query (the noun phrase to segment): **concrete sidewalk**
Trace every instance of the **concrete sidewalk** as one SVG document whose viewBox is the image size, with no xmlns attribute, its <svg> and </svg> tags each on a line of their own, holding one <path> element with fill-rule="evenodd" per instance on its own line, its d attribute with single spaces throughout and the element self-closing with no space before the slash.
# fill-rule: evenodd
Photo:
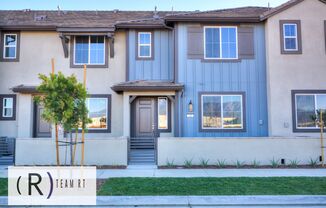
<svg viewBox="0 0 326 208">
<path fill-rule="evenodd" d="M 97 179 L 103 179 L 115 177 L 326 177 L 326 169 L 157 169 L 156 166 L 128 166 L 128 169 L 97 169 Z M 8 173 L 7 166 L 0 166 L 0 178 L 6 178 Z"/>
<path fill-rule="evenodd" d="M 292 207 L 315 207 L 317 206 L 322 207 L 326 207 L 326 196 L 97 196 L 97 206 L 106 206 L 110 207 L 114 206 L 121 207 L 140 207 L 144 206 L 149 207 L 190 207 L 225 206 L 229 207 L 232 206 L 236 207 L 240 206 L 261 207 L 279 207 L 283 206 Z M 7 197 L 0 197 L 0 205 L 7 205 Z"/>
</svg>

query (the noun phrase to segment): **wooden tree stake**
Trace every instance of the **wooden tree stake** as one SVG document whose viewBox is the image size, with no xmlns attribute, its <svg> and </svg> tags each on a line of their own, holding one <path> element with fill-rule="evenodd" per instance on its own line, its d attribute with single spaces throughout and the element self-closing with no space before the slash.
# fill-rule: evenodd
<svg viewBox="0 0 326 208">
<path fill-rule="evenodd" d="M 59 149 L 58 134 L 58 126 L 59 125 L 55 124 L 55 134 L 56 150 L 56 158 L 57 166 L 61 165 L 60 164 L 59 153 Z M 53 76 L 55 71 L 54 59 L 53 57 L 51 60 L 51 65 L 52 69 L 51 72 Z"/>
<path fill-rule="evenodd" d="M 81 147 L 82 151 L 81 166 L 85 165 L 84 164 L 84 155 L 85 139 L 85 135 L 84 128 L 82 128 L 82 149 Z M 84 73 L 83 82 L 85 89 L 86 87 L 86 64 L 84 64 Z M 82 124 L 83 126 L 85 125 L 83 124 Z"/>
</svg>

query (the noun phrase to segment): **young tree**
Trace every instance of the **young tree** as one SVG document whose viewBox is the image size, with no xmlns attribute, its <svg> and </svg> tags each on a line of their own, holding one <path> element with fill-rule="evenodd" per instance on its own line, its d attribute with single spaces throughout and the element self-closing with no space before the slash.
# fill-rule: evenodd
<svg viewBox="0 0 326 208">
<path fill-rule="evenodd" d="M 85 130 L 87 123 L 89 123 L 88 114 L 86 103 L 87 92 L 83 84 L 79 83 L 74 75 L 69 76 L 65 77 L 60 71 L 58 74 L 51 74 L 48 76 L 41 74 L 40 73 L 39 77 L 42 81 L 41 85 L 37 89 L 41 94 L 40 96 L 36 96 L 35 99 L 36 102 L 44 106 L 44 111 L 42 117 L 47 121 L 56 125 L 62 125 L 65 131 L 65 132 L 69 132 L 70 138 L 70 143 L 71 165 L 73 164 L 73 156 L 72 145 L 74 145 L 72 139 L 72 129 L 77 129 L 80 127 Z M 58 142 L 58 137 L 56 133 L 56 142 Z M 57 149 L 57 159 L 59 154 Z"/>
</svg>

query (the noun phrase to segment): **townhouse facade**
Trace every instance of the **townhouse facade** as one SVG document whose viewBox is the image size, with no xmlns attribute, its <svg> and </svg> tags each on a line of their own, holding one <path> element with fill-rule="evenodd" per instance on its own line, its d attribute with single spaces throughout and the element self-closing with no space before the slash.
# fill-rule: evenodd
<svg viewBox="0 0 326 208">
<path fill-rule="evenodd" d="M 318 136 L 319 128 L 311 118 L 315 111 L 326 106 L 326 86 L 323 81 L 326 67 L 326 3 L 320 0 L 292 0 L 276 8 L 248 7 L 200 12 L 115 11 L 0 11 L 1 48 L 0 71 L 0 95 L 1 101 L 0 136 L 16 138 L 16 165 L 54 164 L 54 143 L 51 139 L 52 127 L 41 118 L 42 106 L 35 105 L 33 98 L 37 93 L 38 73 L 49 74 L 51 69 L 51 58 L 55 59 L 55 69 L 67 75 L 75 74 L 81 82 L 83 78 L 83 64 L 87 65 L 87 90 L 89 94 L 87 104 L 92 122 L 86 135 L 86 162 L 91 165 L 164 164 L 169 160 L 181 165 L 187 159 L 199 160 L 205 158 L 212 162 L 219 158 L 231 161 L 242 160 L 247 162 L 257 159 L 265 164 L 274 157 L 287 160 L 298 158 L 304 165 L 310 158 L 319 158 L 321 153 Z"/>
</svg>

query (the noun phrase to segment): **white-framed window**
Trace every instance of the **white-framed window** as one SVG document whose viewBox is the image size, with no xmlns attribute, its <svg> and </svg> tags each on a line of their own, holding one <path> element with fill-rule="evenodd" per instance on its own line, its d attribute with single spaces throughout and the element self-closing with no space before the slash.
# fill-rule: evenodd
<svg viewBox="0 0 326 208">
<path fill-rule="evenodd" d="M 326 94 L 322 94 L 302 93 L 296 93 L 295 96 L 295 120 L 296 124 L 295 124 L 297 129 L 315 129 L 319 128 L 317 124 L 314 120 L 313 118 L 316 116 L 317 110 L 326 110 Z"/>
<path fill-rule="evenodd" d="M 90 97 L 86 99 L 86 104 L 88 111 L 88 116 L 91 120 L 91 123 L 87 124 L 87 128 L 91 130 L 104 130 L 108 129 L 109 110 L 108 107 L 109 98 L 105 97 Z"/>
<path fill-rule="evenodd" d="M 293 23 L 286 23 L 284 24 L 283 25 L 283 33 L 284 51 L 297 51 L 298 49 L 298 35 L 297 24 Z"/>
<path fill-rule="evenodd" d="M 138 32 L 138 58 L 151 58 L 152 56 L 152 33 L 150 32 Z"/>
<path fill-rule="evenodd" d="M 204 26 L 204 58 L 207 59 L 238 59 L 238 40 L 237 27 L 235 26 Z"/>
<path fill-rule="evenodd" d="M 3 59 L 16 59 L 17 55 L 17 34 L 4 34 L 3 54 Z"/>
<path fill-rule="evenodd" d="M 13 117 L 13 115 L 14 99 L 11 97 L 7 97 L 9 98 L 4 97 L 3 100 L 2 113 L 2 117 L 5 118 L 9 118 Z"/>
<path fill-rule="evenodd" d="M 234 94 L 230 95 L 226 94 L 202 94 L 200 98 L 201 100 L 201 126 L 202 130 L 219 129 L 244 129 L 243 118 L 243 94 Z"/>
<path fill-rule="evenodd" d="M 106 56 L 105 55 L 105 41 L 106 41 L 104 36 L 75 36 L 74 41 L 74 64 L 77 65 L 81 65 L 85 64 L 92 65 L 104 65 L 105 63 Z"/>
<path fill-rule="evenodd" d="M 168 129 L 168 99 L 165 97 L 159 97 L 158 100 L 158 129 Z"/>
</svg>

